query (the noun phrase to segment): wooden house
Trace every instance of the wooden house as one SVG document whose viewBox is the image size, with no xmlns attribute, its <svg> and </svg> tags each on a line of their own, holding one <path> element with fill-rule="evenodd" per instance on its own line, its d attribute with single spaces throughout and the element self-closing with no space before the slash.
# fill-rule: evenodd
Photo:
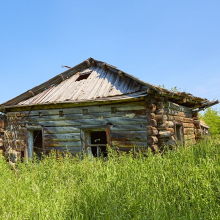
<svg viewBox="0 0 220 220">
<path fill-rule="evenodd" d="M 183 144 L 200 139 L 202 132 L 197 112 L 218 103 L 218 101 L 211 102 L 206 99 L 200 98 L 184 92 L 174 92 L 152 85 L 122 71 L 115 67 L 103 62 L 90 58 L 47 81 L 12 99 L 0 105 L 0 111 L 5 114 L 1 128 L 2 136 L 1 136 L 5 151 L 12 151 L 20 152 L 20 156 L 27 156 L 32 157 L 34 151 L 37 155 L 46 154 L 53 149 L 63 152 L 67 150 L 73 154 L 79 153 L 83 151 L 90 153 L 95 157 L 103 154 L 107 156 L 106 145 L 124 151 L 128 151 L 135 146 L 142 149 L 150 148 L 154 151 L 156 151 L 165 145 L 173 145 L 177 140 Z"/>
</svg>

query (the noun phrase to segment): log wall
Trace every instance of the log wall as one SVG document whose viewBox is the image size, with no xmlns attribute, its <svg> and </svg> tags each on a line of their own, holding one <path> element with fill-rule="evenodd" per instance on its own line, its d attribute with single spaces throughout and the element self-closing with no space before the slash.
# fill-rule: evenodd
<svg viewBox="0 0 220 220">
<path fill-rule="evenodd" d="M 7 136 L 6 144 L 14 149 L 24 151 L 24 155 L 26 154 L 27 144 L 27 129 L 38 126 L 43 128 L 43 141 L 45 149 L 45 153 L 49 152 L 53 149 L 63 151 L 67 149 L 73 154 L 81 152 L 81 130 L 98 129 L 104 130 L 109 124 L 110 132 L 111 145 L 125 151 L 130 150 L 132 146 L 136 145 L 140 147 L 147 148 L 147 143 L 146 128 L 148 121 L 146 115 L 146 105 L 145 101 L 134 101 L 136 102 L 112 104 L 110 105 L 89 106 L 69 108 L 44 110 L 38 110 L 19 112 L 7 112 L 8 126 L 6 130 Z"/>
<path fill-rule="evenodd" d="M 4 130 L 6 122 L 6 117 L 4 115 L 0 115 L 0 149 L 3 150 L 4 150 Z"/>
<path fill-rule="evenodd" d="M 158 145 L 161 149 L 164 145 L 174 146 L 174 145 L 177 140 L 176 130 L 175 123 L 181 124 L 183 129 L 182 128 L 183 136 L 183 142 L 184 144 L 193 142 L 194 144 L 195 142 L 195 121 L 193 117 L 193 114 L 191 109 L 177 104 L 166 100 L 160 100 L 162 101 L 158 102 L 157 109 L 155 113 L 156 114 L 158 134 Z"/>
</svg>

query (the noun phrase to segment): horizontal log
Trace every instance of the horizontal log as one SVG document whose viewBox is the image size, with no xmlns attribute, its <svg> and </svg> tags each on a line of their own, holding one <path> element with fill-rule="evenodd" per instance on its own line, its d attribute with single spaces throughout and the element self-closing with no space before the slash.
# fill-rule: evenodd
<svg viewBox="0 0 220 220">
<path fill-rule="evenodd" d="M 167 120 L 170 121 L 175 121 L 175 120 L 174 116 L 170 115 L 166 115 L 168 116 Z"/>
<path fill-rule="evenodd" d="M 156 145 L 153 145 L 149 146 L 153 152 L 157 152 L 159 150 L 159 146 L 155 144 Z"/>
<path fill-rule="evenodd" d="M 165 113 L 164 109 L 157 109 L 155 112 L 155 114 L 165 114 Z"/>
<path fill-rule="evenodd" d="M 70 114 L 80 114 L 82 113 L 82 109 L 88 109 L 88 112 L 91 113 L 107 112 L 111 112 L 111 107 L 116 107 L 117 112 L 120 111 L 142 110 L 146 110 L 146 106 L 145 101 L 139 101 L 135 102 L 122 103 L 114 104 L 103 105 L 89 106 L 79 107 L 69 108 L 49 109 L 46 110 L 42 109 L 40 110 L 24 111 L 23 114 L 31 116 L 39 116 L 39 112 L 42 112 L 43 115 L 59 115 L 59 111 L 63 111 L 64 116 L 65 115 Z M 15 115 L 21 112 L 8 112 L 7 115 Z"/>
<path fill-rule="evenodd" d="M 194 139 L 190 139 L 188 140 L 184 140 L 184 143 L 188 145 L 193 144 L 197 143 L 196 142 L 196 140 Z"/>
<path fill-rule="evenodd" d="M 158 138 L 155 136 L 148 136 L 147 139 L 147 144 L 152 145 L 156 144 L 158 142 Z"/>
<path fill-rule="evenodd" d="M 165 123 L 158 123 L 156 128 L 159 130 L 167 130 L 168 126 L 167 122 L 163 122 Z"/>
<path fill-rule="evenodd" d="M 44 133 L 47 134 L 62 133 L 80 133 L 80 126 L 76 127 L 45 127 L 44 129 Z"/>
<path fill-rule="evenodd" d="M 195 134 L 197 137 L 202 135 L 203 133 L 204 132 L 200 129 L 195 129 Z"/>
<path fill-rule="evenodd" d="M 199 118 L 197 117 L 192 117 L 193 120 L 199 120 Z"/>
<path fill-rule="evenodd" d="M 155 119 L 155 114 L 153 113 L 147 112 L 146 115 L 147 120 Z"/>
<path fill-rule="evenodd" d="M 178 122 L 183 122 L 184 117 L 174 116 L 174 120 Z"/>
<path fill-rule="evenodd" d="M 158 126 L 157 125 L 157 121 L 155 119 L 151 119 L 150 121 L 149 119 L 149 125 L 153 126 L 154 127 Z"/>
<path fill-rule="evenodd" d="M 156 109 L 156 105 L 155 105 L 151 103 L 152 104 L 146 104 L 146 106 L 147 110 L 153 113 L 153 111 L 154 113 Z"/>
<path fill-rule="evenodd" d="M 193 111 L 192 114 L 193 117 L 198 117 L 198 112 L 197 111 Z"/>
<path fill-rule="evenodd" d="M 45 141 L 44 143 L 45 147 L 81 147 L 81 141 L 65 142 L 57 142 L 49 141 Z"/>
<path fill-rule="evenodd" d="M 143 123 L 139 124 L 125 125 L 111 125 L 110 128 L 111 131 L 128 131 L 126 130 L 131 131 L 146 131 L 146 128 L 147 124 L 142 124 Z"/>
<path fill-rule="evenodd" d="M 167 121 L 166 123 L 169 128 L 173 128 L 174 126 L 174 122 L 170 121 Z"/>
<path fill-rule="evenodd" d="M 168 116 L 166 115 L 160 114 L 156 114 L 155 116 L 155 120 L 156 119 L 158 123 L 162 123 L 168 120 Z"/>
<path fill-rule="evenodd" d="M 184 130 L 184 135 L 193 134 L 194 134 L 195 129 L 193 128 L 185 128 L 184 126 L 183 132 Z"/>
<path fill-rule="evenodd" d="M 195 134 L 191 134 L 193 135 L 184 135 L 184 140 L 195 139 Z"/>
<path fill-rule="evenodd" d="M 110 136 L 111 134 L 111 140 L 114 141 L 135 141 L 133 142 L 138 141 L 145 141 L 146 143 L 147 139 L 147 136 L 145 131 L 115 131 L 117 132 L 111 131 L 110 134 L 111 132 Z"/>
<path fill-rule="evenodd" d="M 165 101 L 164 103 L 164 107 L 170 109 L 177 110 L 183 112 L 189 113 L 192 114 L 192 110 L 191 109 L 184 106 L 179 105 L 175 103 L 169 101 Z"/>
<path fill-rule="evenodd" d="M 172 128 L 167 128 L 168 131 L 170 131 L 170 134 L 173 135 L 174 135 L 174 129 Z"/>
<path fill-rule="evenodd" d="M 159 137 L 159 139 L 162 138 L 168 137 L 168 139 L 171 135 L 171 132 L 169 131 L 159 131 L 158 139 Z"/>
<path fill-rule="evenodd" d="M 147 126 L 147 136 L 154 136 L 158 135 L 158 131 L 157 128 L 151 126 Z"/>
<path fill-rule="evenodd" d="M 184 128 L 194 128 L 194 124 L 192 123 L 183 123 Z"/>
<path fill-rule="evenodd" d="M 73 141 L 80 141 L 80 133 L 69 133 L 67 134 L 45 134 L 44 137 L 44 141 L 68 141 L 66 142 Z"/>
<path fill-rule="evenodd" d="M 198 120 L 194 120 L 193 122 L 196 127 L 199 127 L 200 125 L 200 121 Z"/>
<path fill-rule="evenodd" d="M 183 122 L 186 123 L 193 123 L 193 119 L 191 118 L 183 118 Z"/>
<path fill-rule="evenodd" d="M 98 125 L 117 124 L 117 125 L 124 124 L 144 124 L 148 123 L 148 122 L 145 115 L 145 118 L 138 118 L 120 117 L 103 118 L 97 119 L 81 119 L 73 120 L 55 121 L 39 121 L 34 123 L 34 125 L 40 125 L 46 127 L 50 127 L 69 126 L 88 125 L 94 125 L 98 126 Z M 29 122 L 27 124 L 33 125 L 33 123 Z"/>
<path fill-rule="evenodd" d="M 157 102 L 156 107 L 156 109 L 163 109 L 164 107 L 164 106 L 163 102 Z"/>
<path fill-rule="evenodd" d="M 80 147 L 66 147 L 68 148 L 64 147 L 46 147 L 46 149 L 45 149 L 47 153 L 53 150 L 55 151 L 59 151 L 65 153 L 70 152 L 68 153 L 75 154 L 80 153 L 82 152 L 82 148 Z"/>
<path fill-rule="evenodd" d="M 167 108 L 165 108 L 163 109 L 164 113 L 165 114 L 170 115 L 183 117 L 187 117 L 192 118 L 192 113 L 189 113 L 176 110 Z"/>
<path fill-rule="evenodd" d="M 146 111 L 144 110 L 140 111 L 131 111 L 117 112 L 113 114 L 110 112 L 93 113 L 87 114 L 70 114 L 64 115 L 61 117 L 58 115 L 48 115 L 40 117 L 38 116 L 32 116 L 28 118 L 29 123 L 30 122 L 47 121 L 51 121 L 70 120 L 74 120 L 83 119 L 81 120 L 88 119 L 92 119 L 107 118 L 116 117 L 135 118 L 142 118 L 146 119 Z"/>
<path fill-rule="evenodd" d="M 145 151 L 149 148 L 145 146 L 139 146 L 141 147 L 136 146 L 135 148 L 133 147 L 128 147 L 130 146 L 126 147 L 122 146 L 124 147 L 112 147 L 113 150 L 117 150 L 123 152 L 127 152 L 127 153 L 131 151 L 132 153 L 134 150 L 134 148 L 136 152 L 141 151 Z"/>
<path fill-rule="evenodd" d="M 147 142 L 139 142 L 123 141 L 112 141 L 112 146 L 115 147 L 120 147 L 118 148 L 123 147 L 121 148 L 125 147 L 129 147 L 127 146 L 134 147 L 147 147 Z"/>
</svg>

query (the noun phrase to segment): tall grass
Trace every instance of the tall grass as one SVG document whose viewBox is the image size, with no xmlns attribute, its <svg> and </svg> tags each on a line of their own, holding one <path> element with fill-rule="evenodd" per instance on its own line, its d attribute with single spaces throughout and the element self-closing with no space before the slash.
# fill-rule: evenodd
<svg viewBox="0 0 220 220">
<path fill-rule="evenodd" d="M 138 154 L 135 159 L 133 154 L 119 156 L 111 151 L 108 160 L 85 158 L 82 160 L 68 156 L 64 158 L 57 159 L 55 155 L 47 156 L 41 161 L 28 161 L 28 163 L 18 163 L 17 167 L 17 171 L 10 169 L 5 159 L 0 159 L 0 218 L 3 219 L 152 219 L 220 219 L 220 142 L 220 138 L 213 138 L 190 147 L 180 147 L 175 151 L 169 151 L 162 155 L 158 154 L 154 156 L 150 153 L 146 155 Z"/>
</svg>

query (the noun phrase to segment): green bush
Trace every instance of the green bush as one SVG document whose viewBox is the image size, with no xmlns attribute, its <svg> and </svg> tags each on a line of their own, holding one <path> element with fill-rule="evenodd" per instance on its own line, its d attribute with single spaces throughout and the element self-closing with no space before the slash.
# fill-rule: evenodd
<svg viewBox="0 0 220 220">
<path fill-rule="evenodd" d="M 220 111 L 216 110 L 217 109 L 208 108 L 205 112 L 204 114 L 200 115 L 200 119 L 204 121 L 210 128 L 211 135 L 212 134 L 220 134 Z"/>
<path fill-rule="evenodd" d="M 46 157 L 41 161 L 37 161 L 19 162 L 15 170 L 10 169 L 5 159 L 0 159 L 0 219 L 7 219 L 108 219 L 188 219 L 219 219 L 220 207 L 220 138 L 214 138 L 189 147 L 180 147 L 175 151 L 168 151 L 162 157 L 159 153 L 153 156 L 150 152 L 146 155 L 140 154 L 136 155 L 130 154 L 118 156 L 115 152 L 110 151 L 107 161 L 101 158 L 90 158 L 86 157 L 82 160 L 70 156 L 57 158 L 55 154 Z"/>
</svg>

